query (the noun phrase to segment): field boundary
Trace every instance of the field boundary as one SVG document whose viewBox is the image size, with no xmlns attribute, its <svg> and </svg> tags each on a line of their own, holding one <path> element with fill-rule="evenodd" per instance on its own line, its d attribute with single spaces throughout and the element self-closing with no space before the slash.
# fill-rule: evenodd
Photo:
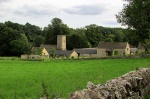
<svg viewBox="0 0 150 99">
<path fill-rule="evenodd" d="M 146 96 L 150 95 L 150 68 L 142 68 L 142 69 L 134 71 L 132 71 L 122 76 L 111 80 L 106 82 L 106 84 L 102 84 L 94 85 L 93 83 L 89 82 L 88 81 L 87 89 L 81 90 L 83 91 L 78 91 L 72 94 L 70 99 L 142 99 Z"/>
</svg>

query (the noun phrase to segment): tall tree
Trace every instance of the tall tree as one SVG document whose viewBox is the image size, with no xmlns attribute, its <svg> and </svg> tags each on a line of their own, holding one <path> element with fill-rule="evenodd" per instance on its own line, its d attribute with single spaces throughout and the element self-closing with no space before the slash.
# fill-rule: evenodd
<svg viewBox="0 0 150 99">
<path fill-rule="evenodd" d="M 34 42 L 34 38 L 36 38 L 33 36 L 38 35 L 42 35 L 42 29 L 38 26 L 33 25 L 29 23 L 26 23 L 23 28 L 23 30 L 25 33 L 25 34 L 30 42 Z"/>
<path fill-rule="evenodd" d="M 29 51 L 29 44 L 27 39 L 25 35 L 24 34 L 24 33 L 19 32 L 21 31 L 13 30 L 13 29 L 9 27 L 5 27 L 1 32 L 0 30 L 0 46 L 1 44 L 0 49 L 0 55 L 10 55 L 8 56 L 13 55 L 20 55 Z"/>
<path fill-rule="evenodd" d="M 39 35 L 35 35 L 33 44 L 35 47 L 39 47 L 40 45 L 44 43 L 44 37 Z"/>
<path fill-rule="evenodd" d="M 5 24 L 6 26 L 12 28 L 13 30 L 17 30 L 18 31 L 23 32 L 23 25 L 16 23 L 14 23 L 10 21 L 6 21 Z"/>
<path fill-rule="evenodd" d="M 71 50 L 75 48 L 87 48 L 91 47 L 91 45 L 86 38 L 86 37 L 87 36 L 78 34 L 74 34 L 68 37 L 67 38 L 67 49 Z"/>
<path fill-rule="evenodd" d="M 98 44 L 101 40 L 102 42 L 103 35 L 101 31 L 100 30 L 101 27 L 97 25 L 93 24 L 90 25 L 85 27 L 85 34 L 88 40 L 92 46 L 93 47 L 97 47 Z"/>
<path fill-rule="evenodd" d="M 137 37 L 139 42 L 145 43 L 147 42 L 145 41 L 150 40 L 150 13 L 149 14 L 150 8 L 150 0 L 123 0 L 127 2 L 122 11 L 117 14 L 119 15 L 116 15 L 117 21 L 123 25 L 127 25 L 129 29 L 133 30 L 135 33 Z M 145 40 L 146 38 L 147 40 Z"/>
<path fill-rule="evenodd" d="M 11 47 L 10 51 L 12 54 L 13 55 L 17 55 L 26 54 L 30 52 L 30 43 L 29 45 L 28 40 L 25 35 L 26 34 L 21 34 L 19 38 L 15 39 L 10 42 L 10 49 Z"/>
<path fill-rule="evenodd" d="M 68 35 L 70 33 L 70 29 L 67 25 L 63 23 L 61 19 L 57 18 L 53 18 L 51 21 L 51 25 L 50 23 L 47 28 L 46 26 L 44 29 L 45 34 L 44 32 L 45 36 L 45 43 L 50 44 L 57 44 L 57 35 Z"/>
</svg>

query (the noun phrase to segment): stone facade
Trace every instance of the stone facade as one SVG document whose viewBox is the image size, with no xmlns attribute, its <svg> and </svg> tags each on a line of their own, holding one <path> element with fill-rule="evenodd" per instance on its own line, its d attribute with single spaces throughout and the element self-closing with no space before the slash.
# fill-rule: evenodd
<svg viewBox="0 0 150 99">
<path fill-rule="evenodd" d="M 84 57 L 87 58 L 85 57 L 89 58 L 88 57 L 92 58 L 96 58 L 97 56 L 97 48 L 76 48 L 72 50 L 76 51 L 79 57 Z"/>
<path fill-rule="evenodd" d="M 42 57 L 45 58 L 49 58 L 49 54 L 45 48 L 43 48 L 42 51 Z"/>
<path fill-rule="evenodd" d="M 63 57 L 74 58 L 78 58 L 78 55 L 75 51 L 71 50 L 56 50 L 55 55 L 59 57 Z"/>
<path fill-rule="evenodd" d="M 78 91 L 70 95 L 70 99 L 144 99 L 144 96 L 149 95 L 150 95 L 150 68 L 144 68 L 142 69 L 130 72 L 122 76 L 111 80 L 106 82 L 106 84 L 102 84 L 94 85 L 93 83 L 89 82 L 88 81 L 87 87 L 88 88 L 80 91 Z"/>
<path fill-rule="evenodd" d="M 128 43 L 129 42 L 100 42 L 97 48 L 101 51 L 104 52 L 100 55 L 98 55 L 103 57 L 110 56 L 120 56 L 127 55 L 125 56 L 130 55 L 130 47 Z M 102 51 L 103 50 L 105 49 L 105 51 Z"/>
<path fill-rule="evenodd" d="M 128 43 L 127 44 L 125 50 L 125 55 L 130 55 L 130 47 Z"/>
<path fill-rule="evenodd" d="M 66 50 L 66 35 L 57 35 L 57 49 L 60 50 Z"/>
<path fill-rule="evenodd" d="M 106 57 L 106 49 L 99 49 L 98 47 L 97 52 L 97 57 L 99 58 Z"/>
<path fill-rule="evenodd" d="M 78 54 L 74 51 L 73 51 L 70 56 L 70 58 L 74 57 L 72 58 L 78 58 Z"/>
<path fill-rule="evenodd" d="M 38 55 L 21 55 L 21 59 L 42 59 L 42 56 Z"/>
</svg>

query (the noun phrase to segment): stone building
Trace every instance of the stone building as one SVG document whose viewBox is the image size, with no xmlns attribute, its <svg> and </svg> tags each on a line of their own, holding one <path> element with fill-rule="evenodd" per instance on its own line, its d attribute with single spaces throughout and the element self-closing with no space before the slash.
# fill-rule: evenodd
<svg viewBox="0 0 150 99">
<path fill-rule="evenodd" d="M 66 35 L 57 35 L 57 50 L 66 50 Z"/>
<path fill-rule="evenodd" d="M 66 35 L 58 35 L 57 38 L 57 45 L 53 45 L 43 44 L 42 43 L 40 47 L 33 47 L 31 51 L 31 54 L 29 55 L 22 55 L 22 56 L 21 58 L 25 59 L 33 57 L 31 58 L 33 58 L 34 54 L 36 56 L 36 60 L 38 58 L 48 58 L 56 56 L 60 57 L 64 56 L 63 57 L 73 58 L 77 58 L 78 56 L 78 55 L 75 51 L 71 51 L 66 49 Z"/>
<path fill-rule="evenodd" d="M 130 47 L 128 43 L 129 42 L 100 42 L 97 48 L 77 48 L 73 50 L 77 52 L 79 56 L 84 57 L 99 58 L 111 56 L 117 56 L 130 55 Z"/>
<path fill-rule="evenodd" d="M 77 55 L 76 51 L 70 50 L 56 50 L 55 54 L 57 55 L 55 56 L 58 56 L 70 58 L 78 58 L 78 53 Z"/>
<path fill-rule="evenodd" d="M 103 52 L 103 56 L 119 56 L 130 55 L 130 47 L 128 43 L 129 42 L 100 42 L 97 48 L 99 50 L 97 51 L 102 51 Z"/>
<path fill-rule="evenodd" d="M 72 50 L 74 51 L 67 50 L 66 47 L 66 35 L 57 35 L 57 45 L 49 45 L 43 44 L 39 47 L 33 47 L 31 53 L 32 51 L 31 55 L 40 55 L 44 58 L 47 58 L 57 56 L 61 56 L 72 57 L 77 58 L 78 56 L 82 57 L 93 58 L 99 58 L 111 56 L 119 56 L 130 55 L 130 52 L 131 50 L 129 45 L 128 42 L 100 42 L 98 46 L 95 48 L 76 48 Z"/>
<path fill-rule="evenodd" d="M 76 48 L 72 50 L 76 51 L 79 57 L 86 57 L 84 58 L 89 57 L 93 57 L 91 58 L 97 57 L 97 48 Z"/>
</svg>

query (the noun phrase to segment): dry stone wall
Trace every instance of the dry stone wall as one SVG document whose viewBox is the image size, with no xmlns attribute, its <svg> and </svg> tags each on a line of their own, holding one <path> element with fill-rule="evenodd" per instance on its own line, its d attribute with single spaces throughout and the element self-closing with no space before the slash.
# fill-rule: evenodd
<svg viewBox="0 0 150 99">
<path fill-rule="evenodd" d="M 71 94 L 70 95 L 70 99 L 143 99 L 145 95 L 150 95 L 150 68 L 142 68 L 142 69 L 130 72 L 122 76 L 111 80 L 106 82 L 105 84 L 101 84 L 95 85 L 91 82 L 88 82 L 87 87 L 88 88 Z"/>
</svg>

